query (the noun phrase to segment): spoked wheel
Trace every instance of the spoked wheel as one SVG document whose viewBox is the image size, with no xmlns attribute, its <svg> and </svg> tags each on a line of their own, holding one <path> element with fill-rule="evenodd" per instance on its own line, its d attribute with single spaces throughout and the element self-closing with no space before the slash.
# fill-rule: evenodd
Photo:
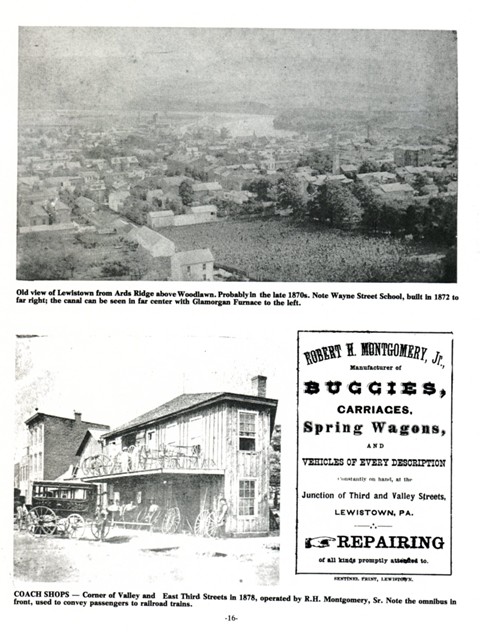
<svg viewBox="0 0 480 632">
<path fill-rule="evenodd" d="M 29 532 L 33 534 L 48 535 L 52 535 L 55 533 L 57 526 L 57 517 L 54 511 L 48 507 L 44 506 L 39 506 L 30 510 L 27 517 L 27 527 Z"/>
<path fill-rule="evenodd" d="M 215 514 L 206 510 L 202 510 L 198 515 L 195 521 L 194 530 L 195 535 L 207 537 L 214 537 L 216 533 L 217 527 L 216 523 Z"/>
<path fill-rule="evenodd" d="M 215 537 L 215 536 L 217 532 L 217 521 L 216 516 L 214 512 L 210 512 L 210 513 L 206 522 L 205 536 L 210 537 Z"/>
<path fill-rule="evenodd" d="M 178 507 L 173 507 L 168 510 L 165 515 L 162 522 L 162 532 L 165 534 L 172 534 L 176 532 L 180 524 L 181 518 L 180 512 Z"/>
<path fill-rule="evenodd" d="M 138 513 L 137 516 L 136 521 L 140 523 L 146 522 L 146 520 L 148 513 L 148 507 L 142 507 Z"/>
<path fill-rule="evenodd" d="M 111 528 L 112 524 L 111 520 L 107 517 L 99 516 L 94 519 L 91 525 L 91 530 L 94 537 L 98 540 L 102 540 L 106 538 Z"/>
<path fill-rule="evenodd" d="M 73 539 L 77 539 L 81 538 L 84 532 L 85 528 L 85 520 L 81 515 L 77 514 L 70 514 L 66 519 L 65 530 L 68 538 Z"/>
<path fill-rule="evenodd" d="M 89 462 L 89 467 L 90 475 L 97 476 L 104 475 L 110 473 L 112 468 L 112 464 L 110 459 L 107 455 L 101 454 L 93 456 Z"/>
<path fill-rule="evenodd" d="M 91 470 L 91 465 L 92 457 L 88 457 L 83 460 L 81 467 L 82 471 L 85 476 L 90 476 L 94 474 Z"/>
<path fill-rule="evenodd" d="M 158 510 L 154 515 L 151 522 L 151 529 L 154 531 L 163 531 L 163 527 L 162 510 Z"/>
</svg>

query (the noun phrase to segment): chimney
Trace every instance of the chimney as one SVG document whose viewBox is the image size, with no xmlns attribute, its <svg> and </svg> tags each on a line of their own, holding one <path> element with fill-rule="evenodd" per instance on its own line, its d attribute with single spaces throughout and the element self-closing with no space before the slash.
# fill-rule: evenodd
<svg viewBox="0 0 480 632">
<path fill-rule="evenodd" d="M 253 394 L 259 397 L 266 397 L 266 391 L 267 377 L 259 375 L 256 376 L 251 379 Z"/>
<path fill-rule="evenodd" d="M 75 422 L 81 422 L 82 413 L 80 412 L 74 411 L 74 418 Z"/>
</svg>

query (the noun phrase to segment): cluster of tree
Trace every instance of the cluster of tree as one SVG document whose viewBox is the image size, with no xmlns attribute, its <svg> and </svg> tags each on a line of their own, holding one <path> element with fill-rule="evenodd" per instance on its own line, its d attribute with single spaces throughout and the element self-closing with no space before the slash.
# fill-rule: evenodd
<svg viewBox="0 0 480 632">
<path fill-rule="evenodd" d="M 251 181 L 245 182 L 242 186 L 242 190 L 250 191 L 255 194 L 258 201 L 264 202 L 273 200 L 273 194 L 274 184 L 271 180 L 264 178 L 257 178 Z"/>
<path fill-rule="evenodd" d="M 284 209 L 292 209 L 296 214 L 304 210 L 304 201 L 302 195 L 299 181 L 292 172 L 284 172 L 275 182 L 266 178 L 257 178 L 244 184 L 242 188 L 256 194 L 256 202 L 273 202 L 277 208 Z"/>
<path fill-rule="evenodd" d="M 360 174 L 370 173 L 377 172 L 386 172 L 395 173 L 397 168 L 394 162 L 386 162 L 380 163 L 372 159 L 368 159 L 363 161 L 359 167 L 358 172 Z"/>
<path fill-rule="evenodd" d="M 410 203 L 390 201 L 386 202 L 369 187 L 358 181 L 350 187 L 337 182 L 328 182 L 318 188 L 307 204 L 307 213 L 310 218 L 324 225 L 347 230 L 360 229 L 372 234 L 410 235 L 417 240 L 424 240 L 450 247 L 456 244 L 457 228 L 456 224 L 457 208 L 456 200 L 453 196 L 431 199 L 427 205 L 416 202 Z"/>
<path fill-rule="evenodd" d="M 36 235 L 25 235 L 22 251 L 17 271 L 17 278 L 20 280 L 68 280 L 73 278 L 75 270 L 81 262 L 73 249 L 63 242 L 52 240 L 45 241 Z"/>
<path fill-rule="evenodd" d="M 331 154 L 329 151 L 313 149 L 301 156 L 297 164 L 297 167 L 309 167 L 314 170 L 318 174 L 332 173 L 333 164 Z"/>
<path fill-rule="evenodd" d="M 189 180 L 184 180 L 179 187 L 179 195 L 181 199 L 184 206 L 191 206 L 193 202 L 194 197 L 194 193 L 192 184 Z"/>
<path fill-rule="evenodd" d="M 209 177 L 208 173 L 204 170 L 198 167 L 191 166 L 187 166 L 185 169 L 185 175 L 195 180 L 203 182 L 208 182 L 210 178 Z"/>
<path fill-rule="evenodd" d="M 324 225 L 328 225 L 335 228 L 346 229 L 353 229 L 358 227 L 361 222 L 362 214 L 362 208 L 359 201 L 348 187 L 338 182 L 328 182 L 318 188 L 309 200 L 307 204 L 307 212 L 309 217 L 319 222 Z"/>
</svg>

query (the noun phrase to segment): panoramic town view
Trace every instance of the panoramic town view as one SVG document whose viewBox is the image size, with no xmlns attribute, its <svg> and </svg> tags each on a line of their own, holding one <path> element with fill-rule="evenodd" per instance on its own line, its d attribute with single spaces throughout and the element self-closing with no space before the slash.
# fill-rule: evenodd
<svg viewBox="0 0 480 632">
<path fill-rule="evenodd" d="M 18 149 L 17 278 L 21 280 L 120 280 L 338 282 L 455 282 L 457 253 L 457 77 L 455 33 L 444 31 L 301 31 L 287 30 L 33 27 L 20 29 Z"/>
</svg>

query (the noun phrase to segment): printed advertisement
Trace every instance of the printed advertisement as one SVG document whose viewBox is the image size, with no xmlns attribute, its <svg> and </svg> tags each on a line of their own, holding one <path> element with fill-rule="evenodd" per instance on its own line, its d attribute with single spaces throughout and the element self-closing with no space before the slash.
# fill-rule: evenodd
<svg viewBox="0 0 480 632">
<path fill-rule="evenodd" d="M 369 332 L 314 332 L 300 331 L 299 337 L 297 573 L 448 575 L 451 571 L 452 383 L 452 340 L 449 334 Z"/>
</svg>

